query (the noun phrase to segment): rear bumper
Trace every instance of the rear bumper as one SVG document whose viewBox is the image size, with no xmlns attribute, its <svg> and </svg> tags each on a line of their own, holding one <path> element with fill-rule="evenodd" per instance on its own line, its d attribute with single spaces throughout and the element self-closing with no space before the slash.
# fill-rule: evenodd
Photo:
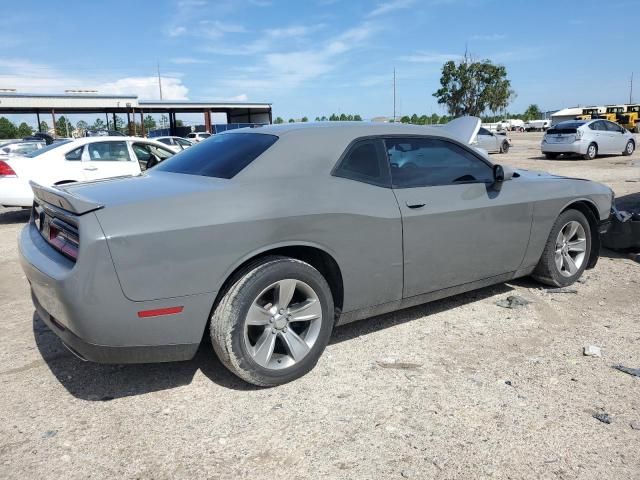
<svg viewBox="0 0 640 480">
<path fill-rule="evenodd" d="M 542 153 L 561 153 L 582 154 L 586 154 L 586 145 L 579 141 L 580 142 L 566 143 L 541 143 L 541 149 Z"/>
<path fill-rule="evenodd" d="M 24 227 L 19 237 L 19 253 L 21 265 L 30 284 L 34 306 L 39 316 L 64 343 L 82 359 L 103 363 L 139 363 L 187 360 L 194 356 L 200 343 L 213 301 L 212 295 L 195 295 L 138 302 L 128 299 L 123 293 L 104 239 L 96 229 L 97 220 L 92 213 L 80 217 L 81 242 L 78 260 L 75 264 L 52 248 L 42 237 L 32 221 Z M 144 317 L 140 312 L 168 308 L 177 305 L 183 308 L 179 313 Z M 153 277 L 150 282 L 163 280 Z"/>
</svg>

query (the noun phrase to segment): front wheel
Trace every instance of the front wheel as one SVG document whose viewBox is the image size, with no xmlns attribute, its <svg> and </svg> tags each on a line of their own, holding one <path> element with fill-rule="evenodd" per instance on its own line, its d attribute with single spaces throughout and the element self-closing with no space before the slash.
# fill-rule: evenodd
<svg viewBox="0 0 640 480">
<path fill-rule="evenodd" d="M 509 143 L 505 141 L 506 142 L 503 142 L 501 147 L 500 152 L 504 154 L 508 153 L 510 147 Z"/>
<path fill-rule="evenodd" d="M 287 383 L 304 375 L 314 367 L 329 341 L 334 322 L 334 309 L 331 291 L 324 277 L 309 264 L 292 258 L 268 257 L 244 271 L 230 287 L 219 302 L 212 316 L 210 330 L 213 347 L 221 362 L 233 373 L 247 382 L 260 386 L 273 386 Z"/>
<path fill-rule="evenodd" d="M 591 231 L 589 223 L 584 214 L 577 210 L 570 209 L 564 212 L 558 217 L 551 231 L 539 262 L 532 274 L 534 278 L 542 283 L 558 287 L 563 287 L 573 284 L 581 275 L 589 262 L 591 247 Z"/>
<path fill-rule="evenodd" d="M 635 145 L 633 141 L 631 140 L 629 140 L 626 145 L 625 148 L 625 149 L 622 154 L 625 156 L 629 156 L 632 155 L 635 149 Z"/>
</svg>

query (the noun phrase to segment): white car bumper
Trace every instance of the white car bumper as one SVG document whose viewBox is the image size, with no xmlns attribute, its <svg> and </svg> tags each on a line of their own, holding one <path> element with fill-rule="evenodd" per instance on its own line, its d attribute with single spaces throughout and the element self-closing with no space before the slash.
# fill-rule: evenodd
<svg viewBox="0 0 640 480">
<path fill-rule="evenodd" d="M 30 207 L 33 203 L 33 193 L 28 181 L 19 178 L 5 177 L 0 179 L 0 205 L 7 207 Z"/>
<path fill-rule="evenodd" d="M 541 149 L 542 153 L 564 153 L 581 154 L 585 154 L 587 149 L 588 145 L 583 142 L 579 140 L 571 143 L 549 143 L 543 142 L 541 145 Z"/>
</svg>

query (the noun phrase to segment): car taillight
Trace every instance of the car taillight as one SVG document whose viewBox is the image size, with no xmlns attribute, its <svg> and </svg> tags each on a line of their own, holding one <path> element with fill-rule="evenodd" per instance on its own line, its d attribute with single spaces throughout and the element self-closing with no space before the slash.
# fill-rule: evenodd
<svg viewBox="0 0 640 480">
<path fill-rule="evenodd" d="M 70 226 L 55 219 L 54 218 L 49 225 L 47 240 L 52 246 L 66 256 L 74 260 L 78 258 L 79 242 L 77 230 Z"/>
<path fill-rule="evenodd" d="M 0 161 L 0 177 L 17 177 L 16 173 L 15 172 L 11 167 L 11 166 L 4 161 Z"/>
</svg>

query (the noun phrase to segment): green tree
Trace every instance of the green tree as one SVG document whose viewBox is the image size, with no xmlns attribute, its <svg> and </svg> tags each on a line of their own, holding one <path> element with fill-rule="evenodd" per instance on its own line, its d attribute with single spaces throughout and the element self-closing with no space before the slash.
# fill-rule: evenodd
<svg viewBox="0 0 640 480">
<path fill-rule="evenodd" d="M 288 121 L 288 123 L 295 123 L 295 120 L 292 118 L 291 117 Z"/>
<path fill-rule="evenodd" d="M 355 114 L 353 120 L 356 121 L 362 121 L 362 117 L 358 114 Z"/>
<path fill-rule="evenodd" d="M 411 122 L 411 117 L 410 117 L 406 115 L 400 118 L 400 122 L 404 124 L 407 124 Z"/>
<path fill-rule="evenodd" d="M 76 130 L 82 132 L 84 132 L 89 129 L 89 126 L 87 122 L 83 120 L 81 120 L 76 123 Z"/>
<path fill-rule="evenodd" d="M 439 116 L 435 113 L 433 113 L 430 118 L 430 124 L 438 124 L 439 122 Z"/>
<path fill-rule="evenodd" d="M 155 120 L 151 115 L 147 114 L 144 118 L 144 127 L 146 131 L 152 130 L 156 128 L 157 125 Z"/>
<path fill-rule="evenodd" d="M 46 121 L 40 121 L 39 130 L 39 131 L 44 132 L 48 132 L 49 128 L 49 127 Z"/>
<path fill-rule="evenodd" d="M 56 121 L 56 135 L 59 137 L 71 137 L 75 128 L 74 127 L 65 116 L 60 116 Z"/>
<path fill-rule="evenodd" d="M 302 116 L 301 122 L 307 122 L 309 121 L 307 117 L 305 115 L 303 118 Z"/>
<path fill-rule="evenodd" d="M 12 139 L 17 137 L 17 129 L 15 125 L 9 120 L 5 117 L 0 117 L 0 139 Z"/>
<path fill-rule="evenodd" d="M 429 122 L 429 117 L 426 115 L 421 115 L 418 120 L 418 124 L 421 125 L 427 125 Z"/>
<path fill-rule="evenodd" d="M 413 124 L 418 124 L 418 118 L 417 114 L 414 113 L 411 117 L 410 119 L 410 123 Z"/>
<path fill-rule="evenodd" d="M 532 104 L 528 106 L 528 107 L 525 111 L 523 115 L 522 115 L 524 120 L 534 120 L 539 119 L 542 117 L 542 113 L 540 109 L 537 104 Z"/>
<path fill-rule="evenodd" d="M 329 118 L 329 121 L 335 121 L 339 120 L 339 117 L 335 114 L 332 113 Z"/>
<path fill-rule="evenodd" d="M 33 130 L 27 123 L 23 122 L 22 122 L 17 129 L 17 133 L 19 138 L 24 138 L 29 136 L 33 134 Z"/>
<path fill-rule="evenodd" d="M 510 82 L 507 77 L 507 72 L 504 66 L 496 65 L 487 59 L 481 62 L 473 61 L 466 52 L 464 58 L 457 63 L 453 61 L 448 61 L 443 65 L 440 83 L 441 87 L 432 95 L 437 98 L 439 104 L 445 105 L 450 115 L 456 117 L 466 115 L 479 116 L 488 109 L 494 111 L 505 109 L 514 95 Z"/>
<path fill-rule="evenodd" d="M 91 127 L 91 129 L 98 130 L 104 130 L 105 128 L 105 123 L 101 118 L 97 118 Z"/>
<path fill-rule="evenodd" d="M 342 113 L 339 117 L 339 121 L 347 121 L 347 117 L 348 118 L 346 114 Z"/>
<path fill-rule="evenodd" d="M 274 121 L 274 124 L 283 124 L 284 122 L 283 118 L 278 116 Z"/>
</svg>

